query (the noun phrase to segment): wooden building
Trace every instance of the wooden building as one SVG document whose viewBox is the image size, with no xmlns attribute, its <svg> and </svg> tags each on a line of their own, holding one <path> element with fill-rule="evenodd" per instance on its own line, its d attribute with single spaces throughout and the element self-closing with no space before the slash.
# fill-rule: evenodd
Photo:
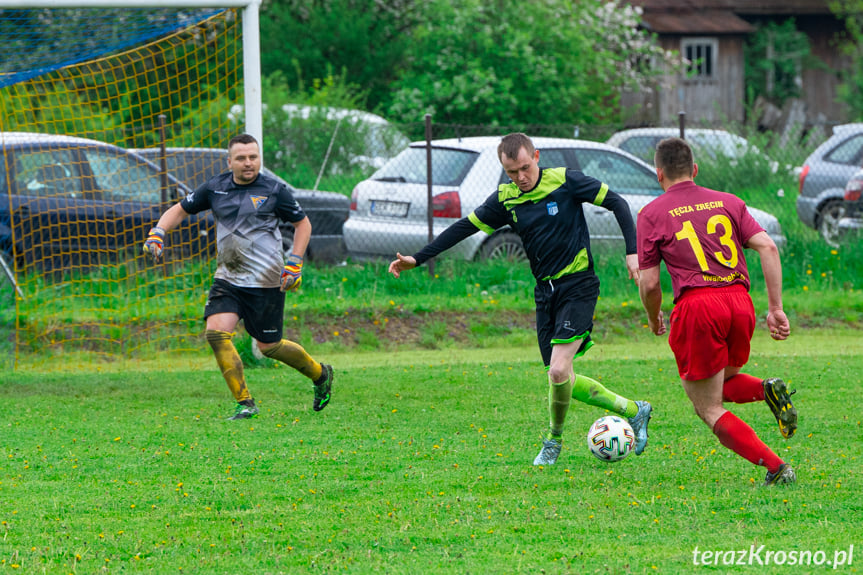
<svg viewBox="0 0 863 575">
<path fill-rule="evenodd" d="M 630 125 L 669 125 L 676 122 L 680 111 L 685 111 L 689 122 L 713 124 L 727 120 L 741 122 L 745 114 L 744 55 L 743 47 L 747 37 L 756 31 L 756 24 L 772 21 L 780 22 L 793 17 L 799 30 L 807 35 L 816 65 L 801 65 L 801 95 L 807 123 L 841 122 L 846 120 L 846 109 L 837 100 L 838 70 L 846 65 L 835 47 L 835 38 L 845 27 L 830 11 L 825 0 L 630 0 L 631 4 L 643 8 L 642 22 L 646 28 L 657 36 L 663 49 L 676 51 L 693 63 L 687 73 L 666 77 L 658 88 L 648 93 L 624 93 L 622 100 L 625 121 Z"/>
</svg>

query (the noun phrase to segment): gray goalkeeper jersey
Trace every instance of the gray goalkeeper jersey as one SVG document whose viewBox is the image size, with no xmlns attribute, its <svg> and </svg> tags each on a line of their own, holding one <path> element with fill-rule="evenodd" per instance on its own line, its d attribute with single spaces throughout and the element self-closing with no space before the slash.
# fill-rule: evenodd
<svg viewBox="0 0 863 575">
<path fill-rule="evenodd" d="M 236 286 L 272 288 L 280 286 L 280 278 L 283 267 L 282 237 L 279 225 L 280 221 L 295 223 L 304 219 L 305 215 L 300 205 L 295 199 L 292 188 L 260 173 L 255 181 L 247 185 L 234 184 L 232 172 L 227 172 L 214 177 L 181 200 L 182 207 L 189 215 L 211 209 L 217 225 L 217 246 L 218 254 L 215 278 L 225 280 Z"/>
</svg>

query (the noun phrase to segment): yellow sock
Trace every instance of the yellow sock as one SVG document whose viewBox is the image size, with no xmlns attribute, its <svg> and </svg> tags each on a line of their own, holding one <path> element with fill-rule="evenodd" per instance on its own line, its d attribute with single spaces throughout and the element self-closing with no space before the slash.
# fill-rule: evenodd
<svg viewBox="0 0 863 575">
<path fill-rule="evenodd" d="M 230 391 L 238 402 L 251 399 L 251 396 L 244 379 L 242 360 L 239 356 L 232 342 L 233 333 L 217 330 L 207 329 L 206 338 L 213 350 L 218 364 Z"/>
<path fill-rule="evenodd" d="M 313 381 L 319 379 L 322 373 L 321 365 L 316 361 L 298 344 L 288 340 L 283 339 L 274 346 L 262 351 L 264 355 L 282 362 L 294 368 Z"/>
</svg>

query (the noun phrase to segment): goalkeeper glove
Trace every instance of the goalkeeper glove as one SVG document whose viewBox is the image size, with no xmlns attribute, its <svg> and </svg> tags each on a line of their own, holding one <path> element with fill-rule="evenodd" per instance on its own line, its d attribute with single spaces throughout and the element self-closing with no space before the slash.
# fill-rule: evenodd
<svg viewBox="0 0 863 575">
<path fill-rule="evenodd" d="M 282 292 L 290 291 L 294 291 L 299 288 L 302 282 L 302 275 L 303 257 L 292 253 L 288 258 L 281 275 L 281 284 L 280 288 Z"/>
<path fill-rule="evenodd" d="M 165 234 L 165 230 L 157 226 L 151 229 L 143 246 L 143 251 L 152 255 L 153 259 L 158 262 L 162 255 Z"/>
</svg>

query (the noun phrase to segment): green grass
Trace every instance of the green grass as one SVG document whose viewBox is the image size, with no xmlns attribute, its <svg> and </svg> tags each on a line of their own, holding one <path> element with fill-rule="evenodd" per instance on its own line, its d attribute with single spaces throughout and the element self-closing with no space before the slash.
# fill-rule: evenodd
<svg viewBox="0 0 863 575">
<path fill-rule="evenodd" d="M 311 412 L 311 386 L 288 368 L 247 370 L 248 382 L 262 409 L 259 419 L 226 422 L 232 404 L 219 372 L 207 354 L 190 355 L 185 362 L 159 371 L 147 365 L 72 373 L 4 372 L 0 385 L 8 407 L 0 453 L 0 571 L 31 573 L 337 573 L 690 573 L 694 572 L 789 573 L 788 565 L 693 567 L 693 550 L 739 551 L 762 545 L 769 551 L 846 551 L 854 543 L 859 556 L 861 499 L 860 460 L 863 450 L 858 402 L 863 364 L 858 330 L 811 330 L 778 344 L 759 331 L 748 371 L 759 376 L 783 376 L 800 392 L 793 397 L 802 417 L 796 437 L 784 442 L 764 404 L 732 406 L 770 446 L 798 469 L 799 484 L 771 489 L 759 488 L 764 472 L 725 450 L 695 415 L 680 389 L 667 343 L 642 332 L 600 343 L 575 367 L 627 396 L 650 399 L 656 408 L 646 453 L 611 465 L 594 460 L 584 445 L 583 433 L 602 411 L 574 403 L 560 464 L 542 469 L 531 466 L 545 419 L 545 377 L 534 348 L 425 350 L 329 355 L 337 370 L 334 399 L 326 411 Z M 791 572 L 815 572 L 824 568 L 809 566 Z M 841 571 L 860 570 L 854 563 Z"/>
</svg>

